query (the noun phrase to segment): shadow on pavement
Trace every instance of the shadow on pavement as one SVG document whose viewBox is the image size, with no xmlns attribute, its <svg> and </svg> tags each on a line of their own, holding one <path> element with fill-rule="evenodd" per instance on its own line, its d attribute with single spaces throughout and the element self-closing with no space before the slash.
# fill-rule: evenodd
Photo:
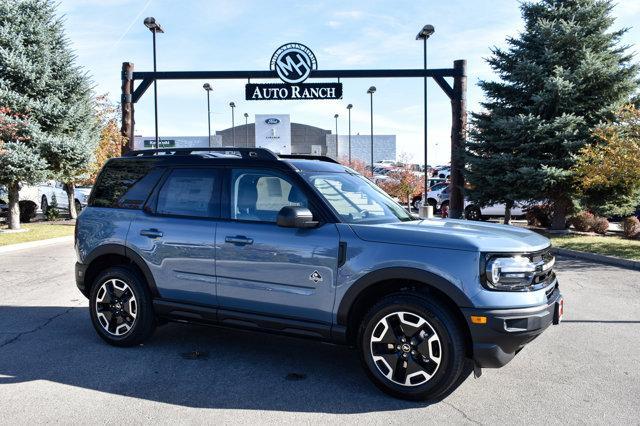
<svg viewBox="0 0 640 426">
<path fill-rule="evenodd" d="M 134 348 L 118 348 L 107 345 L 97 335 L 92 327 L 86 307 L 0 307 L 0 385 L 43 380 L 114 394 L 190 407 L 334 413 L 338 414 L 410 409 L 429 405 L 394 399 L 380 392 L 366 377 L 355 350 L 344 347 L 268 334 L 201 326 L 170 324 L 158 328 L 152 338 L 145 344 Z M 472 372 L 469 365 L 465 378 Z"/>
</svg>

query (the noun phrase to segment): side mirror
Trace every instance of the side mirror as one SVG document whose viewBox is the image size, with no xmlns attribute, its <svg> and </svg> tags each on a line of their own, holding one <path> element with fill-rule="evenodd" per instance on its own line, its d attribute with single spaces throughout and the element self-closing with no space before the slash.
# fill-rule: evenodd
<svg viewBox="0 0 640 426">
<path fill-rule="evenodd" d="M 293 228 L 312 228 L 317 226 L 318 222 L 313 220 L 313 216 L 310 210 L 306 207 L 294 206 L 285 206 L 278 212 L 277 219 L 277 225 L 282 227 Z"/>
</svg>

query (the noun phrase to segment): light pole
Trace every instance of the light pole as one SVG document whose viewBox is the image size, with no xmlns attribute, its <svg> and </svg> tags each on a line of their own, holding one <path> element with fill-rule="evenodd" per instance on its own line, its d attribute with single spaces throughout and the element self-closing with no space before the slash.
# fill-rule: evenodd
<svg viewBox="0 0 640 426">
<path fill-rule="evenodd" d="M 248 122 L 248 118 L 249 114 L 245 112 L 244 115 L 245 119 L 246 143 L 246 147 L 250 147 L 249 144 L 249 133 Z"/>
<path fill-rule="evenodd" d="M 156 71 L 156 33 L 164 33 L 163 29 L 156 21 L 154 17 L 147 17 L 144 21 L 144 25 L 152 32 L 153 46 L 153 68 L 154 74 Z M 157 92 L 157 81 L 154 77 L 154 102 L 155 124 L 155 149 L 159 149 L 158 126 L 158 115 Z"/>
<path fill-rule="evenodd" d="M 429 187 L 428 162 L 428 150 L 427 117 L 427 77 L 425 74 L 424 79 L 424 171 L 425 169 L 424 178 L 424 190 L 422 199 L 423 201 L 419 214 L 422 218 L 428 216 L 429 214 L 426 204 L 427 195 Z M 423 52 L 424 70 L 427 71 L 427 39 L 436 31 L 432 25 L 425 25 L 417 35 L 415 40 L 423 40 Z"/>
<path fill-rule="evenodd" d="M 376 86 L 371 86 L 367 91 L 368 94 L 370 94 L 370 121 L 371 125 L 370 130 L 370 141 L 371 161 L 370 165 L 371 169 L 371 175 L 373 179 L 374 174 L 374 170 L 373 163 L 374 165 L 373 140 L 373 95 L 376 91 Z"/>
<path fill-rule="evenodd" d="M 339 114 L 335 114 L 334 116 L 335 120 L 336 139 L 336 145 L 335 143 L 336 149 L 336 154 L 335 152 L 336 160 L 338 159 L 338 120 Z"/>
<path fill-rule="evenodd" d="M 234 102 L 230 102 L 229 106 L 231 107 L 232 117 L 232 142 L 234 149 L 236 145 L 235 142 L 235 131 L 234 116 L 234 112 L 235 106 L 236 106 Z"/>
<path fill-rule="evenodd" d="M 208 146 L 211 147 L 211 122 L 210 101 L 210 92 L 212 91 L 212 87 L 209 83 L 205 83 L 202 88 L 206 91 L 207 95 L 207 107 L 208 129 Z"/>
<path fill-rule="evenodd" d="M 352 104 L 348 104 L 347 106 L 348 112 L 348 160 L 350 167 L 351 165 L 351 110 L 353 106 Z"/>
</svg>

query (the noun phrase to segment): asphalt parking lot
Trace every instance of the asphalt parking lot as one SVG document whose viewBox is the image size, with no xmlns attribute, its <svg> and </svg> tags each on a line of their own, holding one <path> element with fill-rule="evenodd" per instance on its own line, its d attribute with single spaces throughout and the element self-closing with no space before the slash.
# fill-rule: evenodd
<svg viewBox="0 0 640 426">
<path fill-rule="evenodd" d="M 172 323 L 158 329 L 152 339 L 143 346 L 125 349 L 110 347 L 97 337 L 90 323 L 86 299 L 76 290 L 73 278 L 74 253 L 70 243 L 1 254 L 0 264 L 0 424 L 44 422 L 77 423 L 250 423 L 397 423 L 408 424 L 467 423 L 549 424 L 616 423 L 638 424 L 640 417 L 640 272 L 568 259 L 558 261 L 558 273 L 566 302 L 566 322 L 545 332 L 502 370 L 484 370 L 480 379 L 468 378 L 451 396 L 434 405 L 395 400 L 379 392 L 365 377 L 354 351 L 341 347 L 285 337 Z"/>
</svg>

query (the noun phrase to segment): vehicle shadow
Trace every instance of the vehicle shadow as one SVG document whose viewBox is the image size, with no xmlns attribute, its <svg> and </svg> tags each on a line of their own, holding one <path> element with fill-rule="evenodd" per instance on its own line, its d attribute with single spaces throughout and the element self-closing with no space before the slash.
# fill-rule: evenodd
<svg viewBox="0 0 640 426">
<path fill-rule="evenodd" d="M 189 407 L 334 413 L 338 414 L 410 409 L 430 405 L 394 399 L 380 392 L 367 378 L 359 363 L 357 352 L 349 348 L 281 336 L 238 330 L 170 323 L 157 329 L 153 337 L 143 345 L 131 348 L 116 348 L 104 343 L 97 335 L 91 325 L 86 307 L 0 307 L 0 385 L 45 380 L 110 393 Z M 473 370 L 468 364 L 464 378 Z"/>
</svg>

